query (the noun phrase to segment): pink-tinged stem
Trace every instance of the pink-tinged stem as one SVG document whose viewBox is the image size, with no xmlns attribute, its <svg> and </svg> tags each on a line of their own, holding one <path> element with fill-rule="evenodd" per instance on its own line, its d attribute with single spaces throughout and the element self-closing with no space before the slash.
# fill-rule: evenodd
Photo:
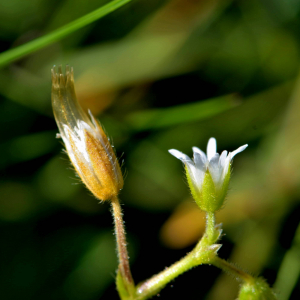
<svg viewBox="0 0 300 300">
<path fill-rule="evenodd" d="M 129 263 L 129 259 L 127 249 L 126 234 L 125 236 L 124 224 L 121 207 L 119 201 L 120 200 L 116 197 L 115 197 L 111 199 L 113 218 L 114 218 L 115 230 L 116 239 L 117 245 L 117 249 L 119 261 L 119 270 L 122 277 L 126 284 L 127 283 L 129 287 L 130 286 L 134 286 L 134 282 L 131 273 Z"/>
</svg>

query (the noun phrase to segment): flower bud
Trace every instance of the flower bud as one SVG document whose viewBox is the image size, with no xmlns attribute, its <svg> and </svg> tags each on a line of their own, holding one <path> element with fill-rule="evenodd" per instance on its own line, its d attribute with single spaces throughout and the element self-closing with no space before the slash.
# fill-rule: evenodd
<svg viewBox="0 0 300 300">
<path fill-rule="evenodd" d="M 115 154 L 109 141 L 101 126 L 89 111 L 89 117 L 81 108 L 76 98 L 74 84 L 73 68 L 66 67 L 66 71 L 64 75 L 60 66 L 57 73 L 55 66 L 52 70 L 52 103 L 55 119 L 70 159 L 78 174 L 89 190 L 100 200 L 108 200 L 117 195 L 123 186 L 123 179 L 121 170 Z"/>
<path fill-rule="evenodd" d="M 197 204 L 203 211 L 210 212 L 214 212 L 221 208 L 227 193 L 230 177 L 230 165 L 231 161 L 236 154 L 244 150 L 248 145 L 241 146 L 236 150 L 232 152 L 223 151 L 220 156 L 216 151 L 216 140 L 212 137 L 207 144 L 207 155 L 197 147 L 193 147 L 193 151 L 194 155 L 193 160 L 186 155 L 179 151 L 174 149 L 169 150 L 170 154 L 181 160 L 185 165 L 187 180 L 192 194 Z"/>
</svg>

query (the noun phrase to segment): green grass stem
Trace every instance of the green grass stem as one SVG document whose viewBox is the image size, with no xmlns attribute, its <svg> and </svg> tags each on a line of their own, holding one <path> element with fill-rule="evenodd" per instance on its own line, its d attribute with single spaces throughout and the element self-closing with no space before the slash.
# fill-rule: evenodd
<svg viewBox="0 0 300 300">
<path fill-rule="evenodd" d="M 95 10 L 94 11 L 83 16 L 74 21 L 71 22 L 52 32 L 25 44 L 12 49 L 6 51 L 0 54 L 0 68 L 5 66 L 12 62 L 47 46 L 63 38 L 79 29 L 80 29 L 105 16 L 131 1 L 132 0 L 114 0 Z"/>
</svg>

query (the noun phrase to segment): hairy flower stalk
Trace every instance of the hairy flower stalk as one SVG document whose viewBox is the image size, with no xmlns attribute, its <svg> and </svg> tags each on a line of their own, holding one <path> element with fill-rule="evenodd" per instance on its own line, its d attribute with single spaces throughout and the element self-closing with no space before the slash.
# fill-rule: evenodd
<svg viewBox="0 0 300 300">
<path fill-rule="evenodd" d="M 193 196 L 196 202 L 201 209 L 207 212 L 214 212 L 222 207 L 228 188 L 230 177 L 230 164 L 234 156 L 244 150 L 249 145 L 244 145 L 232 152 L 223 151 L 221 155 L 216 152 L 217 146 L 215 138 L 210 138 L 207 147 L 207 155 L 197 147 L 193 147 L 193 160 L 183 153 L 174 149 L 169 150 L 170 154 L 181 160 L 185 164 L 187 180 Z"/>
<path fill-rule="evenodd" d="M 115 231 L 119 261 L 118 277 L 122 283 L 122 288 L 130 297 L 134 289 L 134 285 L 129 266 L 129 261 L 127 252 L 124 226 L 120 204 L 118 199 L 118 195 L 123 186 L 123 176 L 119 164 L 112 147 L 102 127 L 89 111 L 89 117 L 81 108 L 76 98 L 74 84 L 73 68 L 66 67 L 65 75 L 60 67 L 52 69 L 52 102 L 55 118 L 62 138 L 66 147 L 66 150 L 72 163 L 78 174 L 88 189 L 92 192 L 94 196 L 100 200 L 110 200 L 112 205 L 112 210 L 115 226 Z"/>
</svg>

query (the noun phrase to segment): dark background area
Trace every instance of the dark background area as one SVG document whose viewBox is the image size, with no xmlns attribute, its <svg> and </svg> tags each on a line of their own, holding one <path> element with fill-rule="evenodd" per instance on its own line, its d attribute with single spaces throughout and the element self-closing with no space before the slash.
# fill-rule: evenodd
<svg viewBox="0 0 300 300">
<path fill-rule="evenodd" d="M 300 51 L 300 1 L 266 0 L 262 1 L 182 0 L 158 1 L 135 0 L 111 14 L 55 43 L 0 69 L 0 243 L 0 299 L 88 300 L 119 299 L 114 285 L 115 271 L 117 266 L 112 222 L 109 203 L 99 203 L 83 185 L 75 173 L 63 149 L 62 141 L 54 138 L 58 130 L 52 114 L 50 69 L 53 65 L 68 64 L 74 67 L 77 97 L 84 109 L 90 109 L 103 125 L 113 142 L 125 176 L 125 186 L 120 195 L 126 225 L 133 276 L 136 282 L 143 281 L 179 259 L 192 249 L 204 230 L 204 216 L 193 202 L 186 184 L 182 164 L 168 153 L 168 149 L 175 148 L 191 156 L 193 145 L 205 150 L 209 137 L 217 137 L 219 152 L 226 149 L 231 151 L 248 142 L 249 147 L 235 158 L 230 189 L 224 209 L 217 213 L 217 222 L 223 222 L 224 233 L 220 255 L 253 274 L 263 276 L 278 294 L 279 299 L 299 299 L 300 243 L 299 215 L 300 183 L 300 93 L 298 76 Z M 44 35 L 109 2 L 101 0 L 96 1 L 0 0 L 0 51 L 4 51 Z M 180 276 L 159 293 L 162 299 L 236 299 L 239 285 L 234 279 L 211 266 L 199 266 Z"/>
</svg>

